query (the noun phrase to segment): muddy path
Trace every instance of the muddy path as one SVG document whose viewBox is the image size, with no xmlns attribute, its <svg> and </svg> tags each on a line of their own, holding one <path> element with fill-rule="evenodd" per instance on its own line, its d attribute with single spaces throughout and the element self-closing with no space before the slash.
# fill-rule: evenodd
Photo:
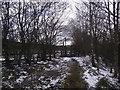
<svg viewBox="0 0 120 90">
<path fill-rule="evenodd" d="M 69 74 L 65 80 L 64 87 L 65 88 L 87 88 L 88 84 L 86 83 L 82 77 L 83 75 L 84 69 L 83 71 L 82 67 L 80 67 L 77 61 L 73 59 L 72 59 L 69 65 L 70 69 L 68 72 L 70 73 L 70 76 Z"/>
</svg>

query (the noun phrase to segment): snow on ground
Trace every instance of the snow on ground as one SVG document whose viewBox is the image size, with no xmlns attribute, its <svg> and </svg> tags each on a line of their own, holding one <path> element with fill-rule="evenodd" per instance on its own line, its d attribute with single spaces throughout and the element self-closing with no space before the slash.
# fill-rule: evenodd
<svg viewBox="0 0 120 90">
<path fill-rule="evenodd" d="M 97 68 L 93 67 L 92 66 L 91 62 L 91 58 L 88 56 L 85 57 L 73 57 L 73 59 L 74 59 L 79 63 L 79 67 L 80 65 L 85 71 L 83 75 L 85 75 L 83 77 L 85 80 L 89 85 L 89 87 L 96 87 L 96 85 L 99 81 L 101 79 L 104 77 L 112 84 L 114 85 L 118 85 L 117 81 L 119 80 L 115 78 L 113 78 L 113 73 L 110 73 L 109 69 L 107 68 L 103 68 L 105 67 L 100 68 L 98 72 Z"/>
<path fill-rule="evenodd" d="M 91 75 L 89 74 L 89 70 L 88 70 L 86 72 L 85 70 L 84 76 L 85 80 L 89 85 L 90 87 L 93 86 L 93 88 L 98 81 L 98 77 L 93 75 Z"/>
<path fill-rule="evenodd" d="M 15 81 L 18 83 L 22 83 L 27 76 L 21 76 Z"/>
<path fill-rule="evenodd" d="M 38 60 L 37 64 L 47 64 L 49 62 L 39 61 Z"/>
<path fill-rule="evenodd" d="M 5 58 L 2 58 L 0 55 L 0 61 L 5 61 Z"/>
<path fill-rule="evenodd" d="M 30 87 L 41 88 L 46 89 L 52 86 L 60 85 L 65 82 L 64 81 L 65 79 L 70 73 L 68 73 L 69 69 L 70 69 L 69 62 L 73 60 L 75 60 L 80 64 L 78 65 L 84 69 L 83 78 L 88 84 L 90 89 L 90 87 L 96 87 L 96 85 L 99 81 L 101 79 L 104 77 L 111 83 L 118 86 L 117 79 L 113 78 L 113 74 L 111 74 L 108 68 L 103 68 L 103 67 L 99 69 L 99 73 L 97 69 L 98 68 L 92 67 L 91 60 L 90 56 L 85 56 L 87 57 L 66 57 L 56 58 L 52 58 L 52 61 L 38 61 L 37 64 L 36 64 L 31 67 L 30 68 L 27 64 L 22 66 L 25 68 L 16 66 L 18 65 L 15 66 L 15 70 L 11 70 L 11 72 L 15 72 L 15 74 L 19 76 L 17 79 L 10 84 L 10 82 L 8 81 L 3 81 L 4 84 L 9 86 L 10 87 L 14 86 L 15 83 L 20 84 L 26 81 L 26 82 L 30 82 L 32 83 L 32 81 L 36 81 L 37 82 L 33 82 L 34 85 Z M 14 77 L 13 74 L 11 74 L 6 78 L 10 79 Z M 3 70 L 7 72 L 10 70 L 6 70 L 3 66 Z M 29 84 L 26 88 L 30 88 Z M 28 68 L 28 71 L 25 69 Z M 32 73 L 29 73 L 30 70 Z M 7 77 L 3 77 L 3 79 L 5 78 Z M 33 71 L 31 71 L 32 69 Z"/>
<path fill-rule="evenodd" d="M 2 77 L 3 81 L 3 86 L 6 86 L 11 88 L 13 86 L 17 84 L 18 86 L 28 88 L 34 87 L 37 88 L 41 88 L 45 89 L 56 86 L 62 85 L 63 82 L 64 84 L 64 79 L 70 74 L 68 73 L 69 67 L 69 62 L 71 59 L 72 58 L 68 58 L 64 57 L 66 58 L 53 58 L 52 61 L 38 61 L 37 64 L 33 64 L 30 66 L 26 64 L 22 64 L 22 66 L 20 67 L 17 65 L 14 66 L 14 69 L 8 69 L 4 67 L 3 68 L 3 72 L 8 74 L 7 75 L 7 76 Z M 28 82 L 28 86 L 27 84 Z M 29 84 L 30 82 L 30 86 Z"/>
<path fill-rule="evenodd" d="M 14 88 L 8 81 L 6 82 L 1 82 L 4 84 L 10 87 L 11 89 Z M 2 87 L 3 87 L 3 86 L 2 85 Z"/>
<path fill-rule="evenodd" d="M 43 69 L 48 72 L 51 71 L 58 71 L 59 76 L 54 76 L 55 74 L 53 76 L 49 77 L 46 78 L 45 74 L 44 76 L 40 76 L 38 80 L 42 82 L 44 84 L 40 85 L 37 85 L 34 87 L 39 88 L 46 89 L 52 87 L 62 85 L 60 84 L 64 83 L 64 79 L 68 76 L 66 75 L 69 75 L 68 71 L 69 69 L 68 65 L 70 60 L 72 59 L 70 58 L 65 58 L 67 57 L 63 58 L 58 58 L 60 59 L 54 58 L 52 59 L 54 63 L 55 62 L 57 63 L 55 64 L 51 64 L 53 63 L 50 61 L 47 63 L 46 63 L 42 61 L 39 62 L 39 64 L 47 64 L 47 67 L 44 67 Z"/>
</svg>

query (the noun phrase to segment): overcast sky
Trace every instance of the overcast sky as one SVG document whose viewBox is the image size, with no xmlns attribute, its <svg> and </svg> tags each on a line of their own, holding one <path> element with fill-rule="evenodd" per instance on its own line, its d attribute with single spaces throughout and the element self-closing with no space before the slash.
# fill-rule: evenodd
<svg viewBox="0 0 120 90">
<path fill-rule="evenodd" d="M 68 8 L 66 9 L 65 14 L 64 14 L 66 18 L 64 19 L 67 20 L 63 23 L 66 25 L 68 24 L 70 19 L 74 19 L 76 16 L 75 11 L 76 13 L 75 5 L 76 1 L 77 3 L 81 1 L 82 0 L 67 0 L 67 1 L 69 4 Z"/>
<path fill-rule="evenodd" d="M 67 25 L 71 19 L 75 19 L 76 15 L 76 10 L 75 5 L 76 3 L 80 3 L 82 1 L 80 0 L 68 0 L 66 1 L 70 4 L 69 5 L 64 14 L 65 16 L 65 20 L 64 18 L 65 22 L 64 20 L 64 25 Z M 62 32 L 66 34 L 63 34 L 63 37 L 61 38 L 66 38 L 64 37 L 69 38 L 69 36 L 67 36 L 67 35 L 65 32 Z M 71 43 L 71 40 L 67 40 L 66 44 L 69 45 L 71 45 L 72 41 Z M 64 17 L 64 16 L 63 15 L 63 17 Z M 67 30 L 67 29 L 66 28 L 66 30 Z M 61 44 L 60 43 L 60 45 L 61 45 Z"/>
</svg>

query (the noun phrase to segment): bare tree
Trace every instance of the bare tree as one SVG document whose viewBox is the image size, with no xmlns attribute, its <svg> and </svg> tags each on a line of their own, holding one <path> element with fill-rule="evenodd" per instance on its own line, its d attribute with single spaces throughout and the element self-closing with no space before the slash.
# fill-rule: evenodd
<svg viewBox="0 0 120 90">
<path fill-rule="evenodd" d="M 8 2 L 3 2 L 2 5 L 2 16 L 1 14 L 2 22 L 2 29 L 3 27 L 2 32 L 2 38 L 4 42 L 3 41 L 3 46 L 4 50 L 3 54 L 5 54 L 6 67 L 7 66 L 9 65 L 9 54 L 8 50 L 9 50 L 7 42 L 9 31 L 10 25 L 10 21 L 9 23 L 10 19 L 9 13 L 10 3 Z"/>
</svg>

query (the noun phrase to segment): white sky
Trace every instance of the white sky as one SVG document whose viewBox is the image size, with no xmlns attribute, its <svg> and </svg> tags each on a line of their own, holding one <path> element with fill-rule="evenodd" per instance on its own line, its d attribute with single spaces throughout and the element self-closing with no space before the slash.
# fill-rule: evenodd
<svg viewBox="0 0 120 90">
<path fill-rule="evenodd" d="M 65 20 L 64 25 L 67 25 L 71 19 L 75 19 L 76 15 L 76 11 L 75 4 L 76 2 L 79 3 L 82 1 L 80 0 L 67 0 L 67 1 L 69 4 L 69 6 L 66 10 L 64 16 L 65 14 Z M 66 43 L 66 45 L 71 45 L 72 43 L 72 41 L 68 40 Z M 65 37 L 66 37 L 66 36 L 65 35 Z M 64 37 L 63 36 L 63 38 L 64 38 Z M 61 45 L 61 44 L 60 43 L 60 45 Z"/>
<path fill-rule="evenodd" d="M 64 23 L 66 26 L 71 18 L 74 19 L 76 17 L 75 10 L 76 12 L 75 6 L 75 2 L 79 3 L 81 0 L 67 0 L 68 4 L 69 2 L 69 7 L 67 8 L 65 14 L 66 12 L 65 17 L 68 17 L 64 19 L 66 20 Z"/>
</svg>

